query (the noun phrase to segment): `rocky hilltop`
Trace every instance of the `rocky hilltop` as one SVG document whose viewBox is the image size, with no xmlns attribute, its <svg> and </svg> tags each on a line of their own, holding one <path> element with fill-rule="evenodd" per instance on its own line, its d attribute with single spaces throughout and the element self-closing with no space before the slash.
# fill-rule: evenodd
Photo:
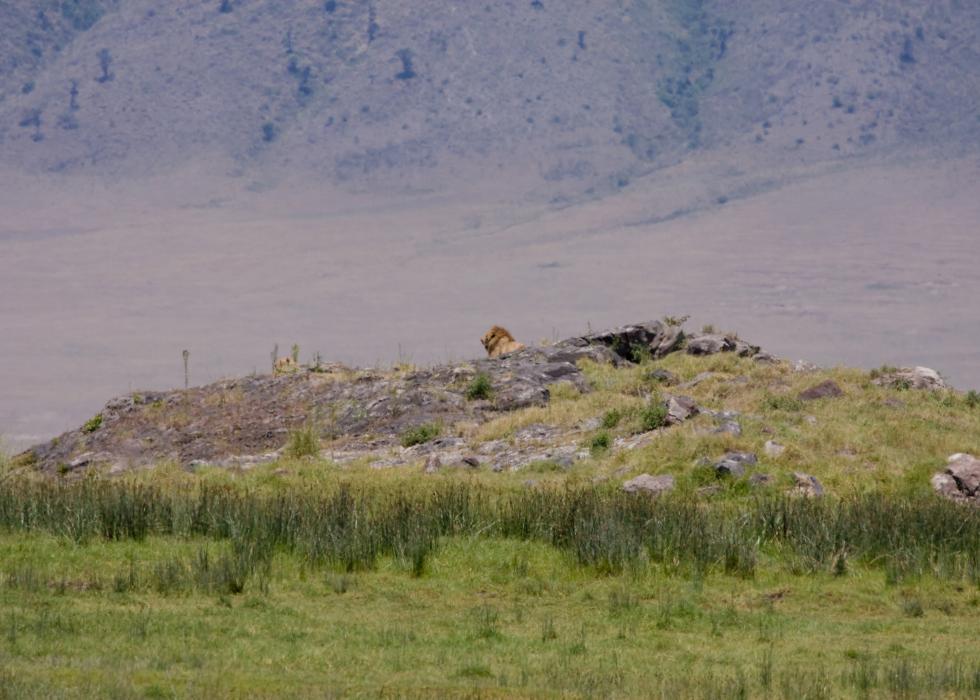
<svg viewBox="0 0 980 700">
<path fill-rule="evenodd" d="M 822 378 L 820 369 L 806 363 L 781 361 L 731 333 L 686 333 L 679 321 L 669 318 L 566 339 L 552 344 L 526 348 L 501 357 L 421 368 L 361 369 L 330 363 L 289 366 L 289 371 L 231 379 L 185 390 L 138 392 L 111 400 L 102 411 L 80 427 L 19 455 L 14 463 L 50 474 L 119 473 L 173 462 L 190 471 L 207 465 L 242 470 L 288 458 L 319 458 L 334 464 L 360 464 L 375 468 L 417 465 L 429 473 L 451 468 L 499 472 L 571 469 L 577 462 L 625 452 L 641 454 L 678 425 L 697 418 L 692 434 L 717 453 L 698 456 L 693 477 L 703 484 L 703 474 L 756 487 L 779 485 L 762 463 L 775 466 L 789 454 L 784 482 L 791 492 L 819 497 L 826 490 L 818 477 L 797 469 L 827 459 L 818 455 L 808 463 L 788 441 L 820 440 L 818 420 L 841 420 L 838 414 L 861 411 L 873 430 L 885 430 L 894 419 L 876 411 L 901 411 L 914 424 L 917 412 L 966 405 L 966 416 L 975 421 L 979 402 L 974 391 L 964 397 L 950 389 L 939 374 L 927 368 L 883 368 L 869 374 L 847 369 L 840 379 Z M 955 500 L 976 501 L 980 498 L 980 460 L 959 452 L 931 480 L 933 490 Z M 594 392 L 622 406 L 599 414 L 543 414 L 564 402 L 576 403 Z M 622 484 L 627 491 L 657 493 L 675 488 L 675 475 L 641 473 Z M 746 404 L 734 394 L 761 390 L 764 416 L 726 407 Z M 835 461 L 850 460 L 861 453 L 852 440 L 831 453 Z M 900 397 L 904 391 L 934 396 L 914 410 Z M 768 439 L 753 452 L 742 427 Z M 943 426 L 939 434 L 951 444 L 973 446 Z M 682 377 L 664 366 L 680 355 L 688 377 Z M 509 417 L 512 421 L 505 431 L 486 430 Z M 698 493 L 715 494 L 721 486 L 707 483 Z M 803 412 L 823 405 L 827 419 Z M 833 439 L 840 440 L 841 427 L 828 426 Z M 629 466 L 618 469 L 615 476 L 628 477 Z M 727 355 L 735 365 L 718 365 Z M 790 378 L 803 390 L 791 389 Z M 873 454 L 864 465 L 873 468 Z"/>
<path fill-rule="evenodd" d="M 207 463 L 232 465 L 271 461 L 279 456 L 292 432 L 312 426 L 320 439 L 332 441 L 331 455 L 343 458 L 383 453 L 400 445 L 406 432 L 432 425 L 479 424 L 506 412 L 548 404 L 552 384 L 566 382 L 582 392 L 590 391 L 579 364 L 581 360 L 621 365 L 686 349 L 688 353 L 705 354 L 728 351 L 755 356 L 760 349 L 727 335 L 686 335 L 681 328 L 656 321 L 568 339 L 548 346 L 529 347 L 504 357 L 429 368 L 358 369 L 332 363 L 297 367 L 294 371 L 269 375 L 253 375 L 184 390 L 138 392 L 111 400 L 100 413 L 84 425 L 22 454 L 19 460 L 32 462 L 44 471 L 63 472 L 105 466 L 116 472 L 172 460 L 186 466 Z M 464 441 L 442 437 L 428 446 L 465 448 Z M 419 454 L 418 448 L 401 461 L 408 461 Z M 495 461 L 499 468 L 518 466 Z M 475 381 L 486 383 L 483 391 Z"/>
</svg>

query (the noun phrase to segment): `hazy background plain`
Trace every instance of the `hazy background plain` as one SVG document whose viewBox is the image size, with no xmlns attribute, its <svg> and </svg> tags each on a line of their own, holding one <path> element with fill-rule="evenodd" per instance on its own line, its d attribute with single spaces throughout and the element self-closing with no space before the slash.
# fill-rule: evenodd
<svg viewBox="0 0 980 700">
<path fill-rule="evenodd" d="M 192 383 L 267 369 L 273 344 L 350 363 L 431 362 L 477 356 L 479 335 L 492 323 L 504 323 L 523 341 L 537 341 L 670 314 L 732 330 L 780 355 L 828 364 L 926 364 L 944 372 L 959 388 L 979 387 L 980 219 L 980 6 L 955 0 L 920 2 L 731 3 L 685 0 L 472 3 L 211 1 L 203 2 L 0 0 L 0 432 L 8 446 L 22 447 L 78 424 L 119 392 L 182 385 L 181 349 L 190 349 Z"/>
</svg>

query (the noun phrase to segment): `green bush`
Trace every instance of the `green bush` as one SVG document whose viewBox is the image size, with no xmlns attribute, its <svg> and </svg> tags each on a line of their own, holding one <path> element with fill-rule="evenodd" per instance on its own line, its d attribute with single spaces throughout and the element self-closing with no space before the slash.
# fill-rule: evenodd
<svg viewBox="0 0 980 700">
<path fill-rule="evenodd" d="M 311 425 L 307 425 L 302 428 L 290 431 L 285 452 L 287 456 L 292 458 L 313 457 L 318 456 L 320 449 L 319 440 L 316 429 Z"/>
<path fill-rule="evenodd" d="M 602 428 L 607 429 L 613 429 L 618 425 L 622 418 L 622 412 L 618 409 L 611 409 L 604 414 L 601 421 Z"/>
<path fill-rule="evenodd" d="M 763 402 L 763 408 L 768 410 L 794 412 L 798 412 L 802 410 L 804 406 L 802 401 L 794 397 L 786 395 L 773 395 L 769 394 L 764 397 Z"/>
<path fill-rule="evenodd" d="M 466 398 L 470 400 L 489 399 L 492 394 L 492 386 L 489 376 L 485 373 L 480 372 L 471 381 L 467 387 L 465 394 Z"/>
<path fill-rule="evenodd" d="M 610 435 L 606 431 L 601 431 L 593 436 L 589 442 L 589 448 L 593 455 L 601 453 L 609 449 L 612 442 Z"/>
<path fill-rule="evenodd" d="M 640 411 L 639 415 L 641 428 L 643 432 L 648 432 L 663 427 L 667 423 L 668 410 L 665 404 L 658 398 L 654 398 L 644 407 Z"/>
<path fill-rule="evenodd" d="M 402 433 L 401 438 L 401 443 L 403 447 L 407 447 L 428 442 L 432 440 L 438 436 L 441 431 L 439 424 L 425 424 L 409 429 Z"/>
<path fill-rule="evenodd" d="M 965 402 L 968 407 L 974 409 L 980 407 L 980 393 L 975 390 L 971 390 L 967 392 L 965 398 Z"/>
<path fill-rule="evenodd" d="M 86 433 L 93 433 L 101 427 L 103 421 L 103 417 L 101 413 L 99 413 L 87 421 L 82 427 L 82 431 Z"/>
</svg>

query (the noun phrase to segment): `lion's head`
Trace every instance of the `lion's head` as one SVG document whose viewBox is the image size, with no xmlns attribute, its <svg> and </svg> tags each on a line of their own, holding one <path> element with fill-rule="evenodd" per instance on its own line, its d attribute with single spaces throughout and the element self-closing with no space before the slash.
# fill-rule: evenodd
<svg viewBox="0 0 980 700">
<path fill-rule="evenodd" d="M 494 358 L 526 347 L 521 343 L 517 342 L 508 330 L 500 326 L 495 325 L 483 335 L 481 341 L 487 352 L 489 357 Z"/>
</svg>

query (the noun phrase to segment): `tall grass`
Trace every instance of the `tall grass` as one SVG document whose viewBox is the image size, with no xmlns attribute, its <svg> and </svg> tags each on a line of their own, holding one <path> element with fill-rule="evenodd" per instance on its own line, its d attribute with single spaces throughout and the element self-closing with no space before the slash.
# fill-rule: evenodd
<svg viewBox="0 0 980 700">
<path fill-rule="evenodd" d="M 395 556 L 416 575 L 424 574 L 426 560 L 442 537 L 459 535 L 504 537 L 545 542 L 573 554 L 580 564 L 608 573 L 649 565 L 697 574 L 715 570 L 745 578 L 753 577 L 762 555 L 785 562 L 797 573 L 820 571 L 846 575 L 839 562 L 844 551 L 848 560 L 882 568 L 891 583 L 919 574 L 980 584 L 980 511 L 935 498 L 869 495 L 840 500 L 769 497 L 742 503 L 705 503 L 679 497 L 652 499 L 591 487 L 496 492 L 476 485 L 443 483 L 425 487 L 382 490 L 341 485 L 327 492 L 296 488 L 273 493 L 252 491 L 228 485 L 159 486 L 95 479 L 72 482 L 49 480 L 0 482 L 0 527 L 7 531 L 48 532 L 81 542 L 93 539 L 140 540 L 151 534 L 228 541 L 227 561 L 181 564 L 197 580 L 216 566 L 222 573 L 216 586 L 236 593 L 235 576 L 244 581 L 270 562 L 275 551 L 295 553 L 312 566 L 332 566 L 348 572 L 374 567 L 379 556 Z"/>
</svg>

